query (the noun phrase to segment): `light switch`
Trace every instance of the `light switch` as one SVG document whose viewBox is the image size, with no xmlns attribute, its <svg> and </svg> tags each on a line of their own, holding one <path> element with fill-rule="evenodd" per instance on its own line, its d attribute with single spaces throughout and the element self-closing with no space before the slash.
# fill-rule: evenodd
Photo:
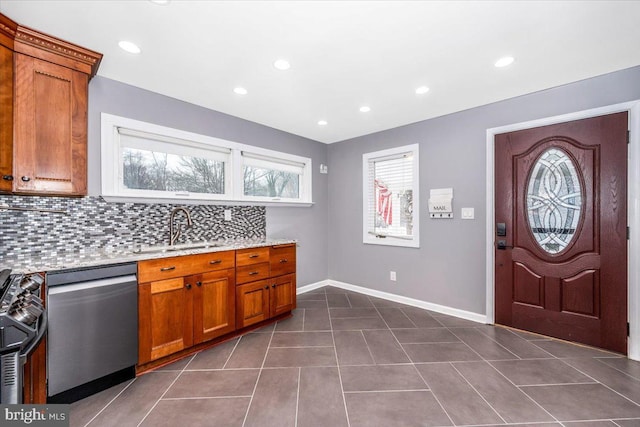
<svg viewBox="0 0 640 427">
<path fill-rule="evenodd" d="M 474 219 L 474 208 L 470 207 L 465 207 L 467 208 L 461 208 L 461 219 Z"/>
<path fill-rule="evenodd" d="M 224 212 L 224 220 L 227 221 L 231 221 L 232 217 L 231 214 L 231 210 L 229 209 L 225 209 Z"/>
</svg>

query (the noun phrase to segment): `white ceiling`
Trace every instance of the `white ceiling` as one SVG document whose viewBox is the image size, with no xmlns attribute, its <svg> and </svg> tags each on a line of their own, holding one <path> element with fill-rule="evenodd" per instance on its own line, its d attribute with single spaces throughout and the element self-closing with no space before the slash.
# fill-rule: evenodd
<svg viewBox="0 0 640 427">
<path fill-rule="evenodd" d="M 319 141 L 331 143 L 407 124 L 614 71 L 640 64 L 640 1 L 407 1 L 202 1 L 174 0 L 164 7 L 148 1 L 70 1 L 0 0 L 0 12 L 21 24 L 103 53 L 99 75 Z M 119 40 L 129 40 L 139 45 L 143 52 L 136 56 L 118 49 Z M 494 68 L 493 62 L 508 54 L 517 59 L 509 68 Z M 292 65 L 286 72 L 273 68 L 273 61 L 285 57 Z M 249 90 L 243 97 L 232 91 L 239 85 Z M 420 96 L 414 90 L 425 84 L 431 90 Z M 361 105 L 371 106 L 370 113 L 358 112 Z M 325 127 L 317 124 L 321 118 L 329 122 Z"/>
</svg>

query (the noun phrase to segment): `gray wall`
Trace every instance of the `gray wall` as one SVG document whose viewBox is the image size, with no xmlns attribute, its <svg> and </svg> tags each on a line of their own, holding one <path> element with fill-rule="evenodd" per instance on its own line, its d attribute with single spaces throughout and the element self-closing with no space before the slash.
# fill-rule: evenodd
<svg viewBox="0 0 640 427">
<path fill-rule="evenodd" d="M 89 157 L 88 161 L 89 181 L 89 195 L 99 195 L 101 190 L 100 177 L 100 114 L 103 112 L 201 134 L 312 158 L 313 166 L 313 195 L 314 205 L 310 207 L 267 207 L 267 238 L 293 238 L 299 240 L 298 257 L 298 287 L 328 278 L 327 195 L 327 176 L 318 173 L 320 163 L 327 163 L 327 145 L 231 116 L 101 77 L 96 77 L 89 83 L 89 125 L 88 132 Z"/>
<path fill-rule="evenodd" d="M 329 145 L 329 278 L 335 280 L 478 313 L 485 313 L 485 269 L 486 129 L 495 127 L 563 114 L 632 100 L 640 99 L 640 66 L 629 69 L 437 118 Z M 420 143 L 420 185 L 421 209 L 420 216 L 421 248 L 415 249 L 362 244 L 362 153 L 413 143 Z M 454 220 L 428 219 L 427 207 L 429 188 L 454 187 Z M 475 207 L 475 220 L 460 220 L 460 207 Z M 389 280 L 389 270 L 397 271 L 397 283 Z"/>
</svg>

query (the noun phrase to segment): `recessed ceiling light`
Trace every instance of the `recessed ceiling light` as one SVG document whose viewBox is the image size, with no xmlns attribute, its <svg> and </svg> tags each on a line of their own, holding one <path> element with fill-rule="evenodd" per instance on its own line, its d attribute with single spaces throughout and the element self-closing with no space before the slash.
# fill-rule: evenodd
<svg viewBox="0 0 640 427">
<path fill-rule="evenodd" d="M 425 86 L 420 86 L 422 87 L 418 87 L 415 91 L 415 93 L 421 95 L 419 94 L 424 94 L 428 92 L 429 90 L 429 88 Z"/>
<path fill-rule="evenodd" d="M 363 106 L 361 107 L 360 107 L 359 111 L 365 113 L 370 111 L 372 109 L 368 106 Z"/>
<path fill-rule="evenodd" d="M 325 126 L 329 123 L 325 120 L 320 120 L 316 123 L 321 126 Z"/>
<path fill-rule="evenodd" d="M 237 94 L 242 95 L 246 95 L 248 92 L 245 88 L 241 87 L 235 87 L 233 91 Z"/>
<path fill-rule="evenodd" d="M 514 58 L 509 56 L 501 58 L 495 62 L 495 67 L 505 67 L 513 63 L 514 62 Z"/>
<path fill-rule="evenodd" d="M 134 54 L 139 54 L 141 51 L 140 47 L 133 43 L 128 41 L 120 41 L 118 44 L 120 48 L 127 52 Z"/>
<path fill-rule="evenodd" d="M 148 0 L 152 3 L 157 4 L 155 5 L 160 5 L 164 6 L 169 4 L 170 2 L 170 0 Z"/>
<path fill-rule="evenodd" d="M 273 64 L 276 69 L 281 70 L 287 70 L 291 67 L 290 63 L 286 60 L 282 59 L 278 59 Z"/>
</svg>

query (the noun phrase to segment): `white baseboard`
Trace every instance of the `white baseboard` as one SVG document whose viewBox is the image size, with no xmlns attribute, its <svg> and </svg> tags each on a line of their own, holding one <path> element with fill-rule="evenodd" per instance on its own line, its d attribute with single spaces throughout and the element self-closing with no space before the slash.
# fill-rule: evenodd
<svg viewBox="0 0 640 427">
<path fill-rule="evenodd" d="M 310 284 L 300 287 L 297 288 L 297 292 L 296 292 L 298 295 L 318 289 L 325 286 L 329 286 L 330 284 L 328 280 L 325 280 Z"/>
<path fill-rule="evenodd" d="M 324 280 L 298 288 L 296 294 L 301 294 L 307 292 L 326 286 L 332 286 L 351 291 L 383 299 L 444 314 L 464 319 L 483 324 L 487 324 L 487 315 L 475 313 L 450 307 L 385 292 L 375 290 L 334 280 Z"/>
</svg>

